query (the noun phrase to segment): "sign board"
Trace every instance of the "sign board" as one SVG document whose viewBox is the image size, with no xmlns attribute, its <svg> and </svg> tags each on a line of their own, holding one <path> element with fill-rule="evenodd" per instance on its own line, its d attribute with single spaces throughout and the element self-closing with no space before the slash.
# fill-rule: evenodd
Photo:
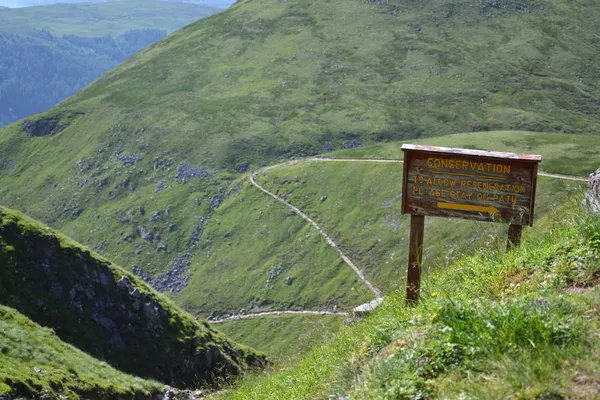
<svg viewBox="0 0 600 400">
<path fill-rule="evenodd" d="M 538 165 L 542 157 L 538 155 L 532 155 L 413 145 L 406 144 L 401 147 L 404 154 L 403 197 L 402 214 L 411 214 L 411 219 L 407 276 L 407 302 L 414 305 L 419 299 L 425 216 L 435 216 L 495 222 L 510 222 L 508 233 L 508 248 L 517 247 L 520 241 L 522 225 L 533 225 L 534 206 Z"/>
<path fill-rule="evenodd" d="M 513 225 L 533 225 L 533 216 L 538 164 L 541 160 L 541 155 L 532 155 L 413 145 L 406 144 L 401 147 L 404 154 L 403 204 L 402 213 L 425 216 L 435 216 L 495 222 L 507 222 Z"/>
</svg>

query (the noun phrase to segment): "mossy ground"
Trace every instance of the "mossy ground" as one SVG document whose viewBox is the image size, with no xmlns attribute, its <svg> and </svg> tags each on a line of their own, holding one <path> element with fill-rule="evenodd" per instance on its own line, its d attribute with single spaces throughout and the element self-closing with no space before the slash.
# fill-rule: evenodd
<svg viewBox="0 0 600 400">
<path fill-rule="evenodd" d="M 267 316 L 222 323 L 212 326 L 216 329 L 221 331 L 234 340 L 266 353 L 272 363 L 271 368 L 279 368 L 292 364 L 300 359 L 315 347 L 334 337 L 344 322 L 349 317 L 330 315 L 282 315 L 278 316 Z"/>
<path fill-rule="evenodd" d="M 42 397 L 52 399 L 64 398 L 77 399 L 81 396 L 92 399 L 111 398 L 146 398 L 153 394 L 162 392 L 163 384 L 155 381 L 145 380 L 125 374 L 94 358 L 76 348 L 61 341 L 51 329 L 41 327 L 13 309 L 0 305 L 0 397 L 23 398 Z"/>
</svg>

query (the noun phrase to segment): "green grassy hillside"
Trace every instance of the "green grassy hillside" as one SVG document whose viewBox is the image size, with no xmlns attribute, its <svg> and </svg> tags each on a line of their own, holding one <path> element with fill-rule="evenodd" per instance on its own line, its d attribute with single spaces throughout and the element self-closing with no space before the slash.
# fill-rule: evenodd
<svg viewBox="0 0 600 400">
<path fill-rule="evenodd" d="M 329 315 L 283 315 L 277 316 L 266 316 L 226 322 L 213 325 L 214 328 L 225 333 L 234 340 L 248 345 L 267 354 L 274 367 L 279 368 L 285 365 L 289 365 L 297 361 L 316 347 L 333 338 L 347 318 L 343 316 Z"/>
<path fill-rule="evenodd" d="M 35 30 L 44 30 L 55 36 L 74 35 L 85 37 L 93 37 L 112 36 L 125 33 L 131 30 L 154 28 L 159 28 L 171 33 L 188 24 L 215 13 L 220 10 L 213 7 L 182 3 L 173 3 L 151 0 L 126 0 L 126 1 L 66 3 L 32 7 L 0 9 L 0 31 L 4 33 L 23 34 Z"/>
<path fill-rule="evenodd" d="M 315 349 L 303 360 L 279 372 L 246 381 L 223 398 L 230 399 L 311 399 L 316 398 L 363 399 L 597 399 L 600 370 L 600 341 L 598 337 L 600 319 L 600 218 L 586 214 L 575 205 L 581 200 L 579 196 L 553 216 L 541 222 L 535 234 L 528 237 L 519 249 L 507 253 L 490 248 L 459 260 L 424 277 L 421 303 L 415 307 L 405 306 L 404 290 L 389 295 L 381 308 L 365 320 L 343 328 L 334 340 Z"/>
<path fill-rule="evenodd" d="M 456 141 L 462 145 L 477 146 L 520 138 L 530 138 L 530 151 L 550 152 L 550 160 L 572 140 L 580 144 L 571 156 L 595 160 L 592 149 L 599 125 L 596 37 L 600 10 L 595 3 L 552 1 L 502 1 L 497 8 L 486 2 L 366 2 L 357 0 L 305 1 L 246 0 L 223 12 L 186 27 L 140 53 L 53 110 L 0 130 L 0 159 L 4 161 L 0 182 L 0 202 L 20 208 L 152 281 L 192 312 L 204 315 L 273 308 L 347 309 L 371 298 L 371 294 L 316 232 L 287 208 L 247 185 L 248 172 L 286 157 L 320 153 L 379 142 L 427 140 L 455 132 L 484 131 Z M 399 166 L 373 165 L 297 165 L 262 175 L 263 183 L 309 212 L 384 289 L 403 284 L 406 225 L 398 215 Z M 427 259 L 446 262 L 447 250 L 480 237 L 496 227 L 432 221 L 427 228 L 428 242 L 435 243 Z M 538 215 L 562 200 L 572 183 L 541 180 Z M 554 164 L 554 171 L 583 174 L 591 162 L 577 171 Z M 491 129 L 540 131 L 528 134 L 497 133 Z"/>
<path fill-rule="evenodd" d="M 29 219 L 18 213 L 2 208 L 0 212 L 0 304 L 14 308 L 37 323 L 52 328 L 60 339 L 126 372 L 180 386 L 192 387 L 241 373 L 250 366 L 259 366 L 264 361 L 261 355 L 245 347 L 236 345 L 221 334 L 211 329 L 205 321 L 194 319 L 135 277 L 47 227 Z M 27 351 L 25 347 L 15 349 L 21 352 Z"/>
<path fill-rule="evenodd" d="M 0 305 L 0 397 L 7 398 L 77 399 L 82 397 L 90 399 L 111 398 L 148 398 L 163 391 L 163 385 L 155 381 L 149 381 L 124 374 L 106 364 L 91 357 L 87 354 L 61 341 L 51 329 L 41 327 L 13 309 Z"/>
<path fill-rule="evenodd" d="M 410 143 L 449 147 L 503 151 L 522 153 L 534 153 L 544 155 L 539 169 L 547 172 L 571 175 L 586 176 L 597 168 L 600 163 L 600 149 L 597 145 L 597 135 L 580 135 L 553 133 L 537 133 L 522 131 L 496 131 L 492 132 L 474 134 L 470 133 L 455 134 L 432 138 L 414 140 Z M 400 143 L 394 142 L 371 145 L 359 148 L 339 150 L 325 155 L 332 158 L 366 158 L 400 160 L 404 158 Z"/>
<path fill-rule="evenodd" d="M 264 187 L 280 195 L 315 219 L 343 250 L 361 267 L 376 286 L 387 292 L 405 285 L 410 219 L 410 215 L 401 215 L 401 200 L 402 164 L 337 163 L 309 162 L 272 170 L 260 176 L 258 180 Z M 506 226 L 498 224 L 484 224 L 476 222 L 432 217 L 426 219 L 423 268 L 433 269 L 451 262 L 465 252 L 469 254 L 482 246 L 505 246 Z M 575 193 L 579 193 L 586 186 L 586 182 L 576 182 L 540 177 L 538 181 L 536 200 L 536 214 L 538 218 L 550 212 Z M 297 182 L 294 177 L 302 177 Z M 328 198 L 321 202 L 323 196 Z"/>
<path fill-rule="evenodd" d="M 116 2 L 64 4 L 16 9 L 0 9 L 0 70 L 2 77 L 0 84 L 0 127 L 17 120 L 48 109 L 70 96 L 125 59 L 177 29 L 219 11 L 215 8 L 181 3 L 168 3 L 150 0 L 129 0 Z"/>
</svg>

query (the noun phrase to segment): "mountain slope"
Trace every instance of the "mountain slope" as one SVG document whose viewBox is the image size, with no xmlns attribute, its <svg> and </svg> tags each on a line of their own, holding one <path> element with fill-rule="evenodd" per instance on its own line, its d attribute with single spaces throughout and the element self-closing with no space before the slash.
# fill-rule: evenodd
<svg viewBox="0 0 600 400">
<path fill-rule="evenodd" d="M 51 329 L 41 327 L 13 309 L 0 305 L 0 390 L 0 396 L 4 398 L 46 398 L 50 399 L 71 398 L 82 398 L 95 399 L 120 396 L 124 398 L 147 398 L 152 395 L 162 392 L 162 384 L 126 375 L 99 361 L 72 346 L 61 341 Z"/>
<path fill-rule="evenodd" d="M 404 290 L 390 294 L 380 309 L 364 320 L 343 328 L 329 343 L 316 348 L 301 361 L 280 371 L 248 380 L 235 390 L 228 392 L 224 399 L 299 399 L 322 398 L 379 399 L 495 399 L 516 398 L 597 399 L 600 370 L 600 342 L 598 334 L 600 326 L 600 218 L 577 208 L 583 196 L 579 195 L 567 206 L 560 207 L 557 214 L 540 222 L 538 231 L 526 237 L 520 248 L 510 252 L 487 248 L 471 255 L 467 253 L 453 263 L 423 277 L 422 300 L 417 306 L 406 306 Z"/>
<path fill-rule="evenodd" d="M 240 373 L 250 365 L 259 365 L 262 361 L 261 356 L 246 348 L 234 344 L 222 335 L 210 329 L 206 322 L 196 320 L 153 291 L 150 287 L 111 263 L 94 255 L 88 250 L 18 213 L 2 208 L 0 212 L 0 304 L 14 308 L 37 323 L 52 328 L 60 339 L 106 361 L 126 372 L 156 379 L 175 385 L 191 386 L 213 382 L 215 378 Z"/>
<path fill-rule="evenodd" d="M 464 0 L 453 2 L 366 2 L 358 0 L 304 1 L 247 0 L 179 31 L 133 57 L 51 111 L 0 130 L 1 202 L 20 208 L 135 271 L 169 291 L 190 310 L 204 315 L 236 312 L 243 308 L 349 308 L 369 295 L 330 247 L 285 207 L 263 197 L 245 184 L 248 172 L 285 157 L 359 146 L 366 143 L 496 128 L 595 133 L 599 125 L 596 109 L 598 52 L 594 49 L 600 11 L 596 3 L 545 1 L 478 3 Z M 362 242 L 357 229 L 353 233 L 359 260 L 379 238 L 391 250 L 394 225 L 386 225 L 381 232 L 371 228 Z M 384 200 L 371 198 L 378 214 L 384 202 L 398 195 L 401 182 L 397 179 Z M 306 201 L 329 214 L 330 203 L 317 196 Z M 317 184 L 335 184 L 335 174 L 324 173 Z M 497 132 L 478 133 L 480 144 Z M 359 171 L 362 177 L 378 176 L 374 170 Z M 365 191 L 381 184 L 365 180 Z M 593 143 L 594 135 L 583 136 L 582 143 Z M 355 209 L 361 199 L 348 199 Z M 458 241 L 474 235 L 465 231 Z M 394 268 L 391 263 L 381 280 Z"/>
<path fill-rule="evenodd" d="M 76 92 L 113 67 L 142 49 L 181 27 L 218 11 L 214 8 L 180 3 L 171 4 L 158 1 L 127 0 L 129 1 L 74 4 L 61 4 L 20 9 L 0 9 L 0 122 L 2 126 L 41 111 L 45 111 Z"/>
</svg>

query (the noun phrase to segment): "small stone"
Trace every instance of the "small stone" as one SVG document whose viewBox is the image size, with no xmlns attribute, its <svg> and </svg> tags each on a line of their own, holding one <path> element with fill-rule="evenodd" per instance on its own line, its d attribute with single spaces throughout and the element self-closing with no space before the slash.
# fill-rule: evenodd
<svg viewBox="0 0 600 400">
<path fill-rule="evenodd" d="M 288 276 L 285 280 L 286 285 L 290 286 L 290 284 L 291 286 L 293 282 L 293 278 L 289 277 Z"/>
<path fill-rule="evenodd" d="M 321 202 L 323 202 L 327 200 L 327 196 L 322 196 L 320 199 Z"/>
<path fill-rule="evenodd" d="M 588 191 L 585 198 L 584 203 L 589 209 L 592 213 L 600 215 L 600 168 L 595 172 L 590 175 L 588 181 Z"/>
</svg>

